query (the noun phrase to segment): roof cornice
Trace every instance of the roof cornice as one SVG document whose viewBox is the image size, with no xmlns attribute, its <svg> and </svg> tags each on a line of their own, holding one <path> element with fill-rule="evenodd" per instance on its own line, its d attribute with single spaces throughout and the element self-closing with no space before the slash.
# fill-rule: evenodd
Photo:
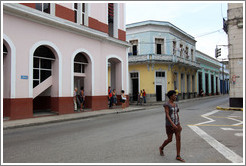
<svg viewBox="0 0 246 166">
<path fill-rule="evenodd" d="M 171 28 L 184 35 L 190 38 L 196 42 L 195 38 L 179 28 L 169 22 L 165 21 L 158 21 L 152 20 L 149 20 L 145 21 L 139 22 L 128 24 L 126 25 L 126 29 L 134 28 L 137 27 L 150 25 L 157 26 L 165 26 Z"/>
</svg>

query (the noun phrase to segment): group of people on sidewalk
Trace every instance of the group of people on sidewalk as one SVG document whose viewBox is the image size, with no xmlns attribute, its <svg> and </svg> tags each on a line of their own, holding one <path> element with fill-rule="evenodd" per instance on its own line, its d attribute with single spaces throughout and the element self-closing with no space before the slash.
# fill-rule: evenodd
<svg viewBox="0 0 246 166">
<path fill-rule="evenodd" d="M 141 106 L 143 102 L 146 103 L 146 94 L 145 89 L 144 89 L 139 92 L 141 93 L 138 92 L 137 106 L 139 103 Z"/>
<path fill-rule="evenodd" d="M 74 107 L 74 111 L 77 112 L 84 111 L 84 106 L 85 100 L 84 89 L 82 86 L 79 92 L 77 88 L 74 89 L 73 97 Z M 77 108 L 79 107 L 80 109 Z"/>
<path fill-rule="evenodd" d="M 111 87 L 109 87 L 108 90 L 108 96 L 109 108 L 113 108 L 112 107 L 117 105 L 117 96 L 116 91 L 114 88 L 112 92 L 111 90 Z M 122 109 L 125 109 L 126 105 L 126 96 L 124 90 L 121 90 L 121 92 L 120 101 L 122 105 Z"/>
</svg>

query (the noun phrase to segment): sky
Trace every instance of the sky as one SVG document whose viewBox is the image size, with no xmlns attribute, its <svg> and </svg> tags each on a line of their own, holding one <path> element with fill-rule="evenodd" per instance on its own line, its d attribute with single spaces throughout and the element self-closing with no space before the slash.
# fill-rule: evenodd
<svg viewBox="0 0 246 166">
<path fill-rule="evenodd" d="M 180 1 L 169 1 L 171 2 L 163 1 L 138 1 L 132 2 L 126 1 L 126 24 L 148 20 L 167 21 L 171 23 L 184 31 L 195 38 L 196 42 L 196 49 L 214 58 L 215 58 L 215 52 L 216 44 L 221 50 L 221 55 L 217 60 L 223 60 L 228 58 L 228 48 L 225 46 L 220 45 L 228 45 L 228 39 L 227 35 L 223 30 L 223 18 L 227 18 L 227 2 L 219 1 L 210 1 L 206 2 L 196 1 L 186 1 L 188 2 Z"/>
</svg>

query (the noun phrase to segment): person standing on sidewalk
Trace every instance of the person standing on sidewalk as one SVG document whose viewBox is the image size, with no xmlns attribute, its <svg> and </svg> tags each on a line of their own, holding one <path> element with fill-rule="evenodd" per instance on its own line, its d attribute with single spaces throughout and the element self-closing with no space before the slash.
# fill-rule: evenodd
<svg viewBox="0 0 246 166">
<path fill-rule="evenodd" d="M 178 101 L 178 97 L 179 93 L 177 88 L 175 88 L 175 91 L 177 96 L 176 101 Z"/>
<path fill-rule="evenodd" d="M 143 98 L 145 104 L 146 102 L 146 93 L 144 88 L 143 90 Z"/>
<path fill-rule="evenodd" d="M 173 101 L 176 101 L 176 94 L 175 90 L 170 90 L 167 94 L 169 101 L 167 102 L 163 105 L 165 109 L 166 119 L 166 133 L 168 138 L 167 138 L 159 148 L 160 155 L 163 156 L 164 156 L 163 150 L 165 146 L 172 142 L 173 134 L 175 134 L 176 140 L 176 147 L 177 153 L 176 160 L 178 160 L 182 162 L 185 162 L 185 160 L 181 158 L 180 154 L 181 146 L 181 134 L 182 128 L 180 124 L 178 112 L 179 112 L 179 110 L 178 105 Z"/>
<path fill-rule="evenodd" d="M 140 94 L 140 103 L 142 106 L 143 98 L 143 93 L 141 89 Z"/>
<path fill-rule="evenodd" d="M 113 106 L 116 106 L 117 102 L 117 98 L 116 89 L 114 89 L 112 95 L 112 102 Z"/>
<path fill-rule="evenodd" d="M 80 106 L 80 111 L 83 111 L 85 99 L 84 93 L 84 89 L 82 86 L 79 94 Z"/>
<path fill-rule="evenodd" d="M 124 90 L 122 90 L 121 93 L 121 99 L 122 105 L 122 109 L 125 109 L 126 105 L 126 98 Z"/>
<path fill-rule="evenodd" d="M 74 110 L 75 111 L 77 111 L 77 88 L 75 88 L 73 94 Z"/>
<path fill-rule="evenodd" d="M 112 98 L 113 100 L 112 95 L 111 87 L 109 87 L 108 90 L 108 98 L 109 104 L 109 108 L 112 108 Z"/>
</svg>

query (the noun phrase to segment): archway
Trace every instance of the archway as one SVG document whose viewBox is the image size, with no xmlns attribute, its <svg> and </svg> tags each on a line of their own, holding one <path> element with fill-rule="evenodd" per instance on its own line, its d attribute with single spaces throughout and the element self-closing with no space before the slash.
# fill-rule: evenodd
<svg viewBox="0 0 246 166">
<path fill-rule="evenodd" d="M 8 103 L 8 99 L 12 98 L 11 97 L 11 64 L 11 53 L 10 48 L 8 44 L 4 42 L 3 47 L 3 80 L 3 105 L 4 103 L 3 116 L 6 117 L 10 117 L 10 108 Z"/>
<path fill-rule="evenodd" d="M 52 105 L 52 97 L 57 97 L 59 93 L 59 78 L 59 68 L 58 70 L 59 63 L 56 59 L 56 52 L 50 46 L 46 45 L 42 45 L 38 47 L 34 50 L 33 57 L 33 113 L 36 115 L 42 115 L 47 113 L 56 112 L 57 112 L 56 108 L 55 108 L 53 103 Z"/>
<path fill-rule="evenodd" d="M 92 73 L 92 63 L 90 58 L 87 53 L 83 52 L 80 52 L 76 53 L 73 59 L 73 65 L 72 63 L 73 71 L 73 91 L 76 87 L 78 89 L 77 94 L 78 96 L 81 89 L 85 90 L 84 91 L 85 99 L 84 104 L 84 108 L 91 108 L 91 98 L 93 90 L 92 79 L 93 78 Z M 77 105 L 78 107 L 76 108 L 80 109 L 80 103 L 78 100 Z"/>
<path fill-rule="evenodd" d="M 122 75 L 123 77 L 122 70 L 122 62 L 119 58 L 115 57 L 111 57 L 107 59 L 108 68 L 108 72 L 107 70 L 108 76 L 108 88 L 110 85 L 112 92 L 115 88 L 118 100 L 119 101 L 120 96 L 121 92 L 122 88 L 123 90 L 122 84 L 123 86 L 123 80 Z M 118 103 L 120 102 L 116 102 Z"/>
</svg>

